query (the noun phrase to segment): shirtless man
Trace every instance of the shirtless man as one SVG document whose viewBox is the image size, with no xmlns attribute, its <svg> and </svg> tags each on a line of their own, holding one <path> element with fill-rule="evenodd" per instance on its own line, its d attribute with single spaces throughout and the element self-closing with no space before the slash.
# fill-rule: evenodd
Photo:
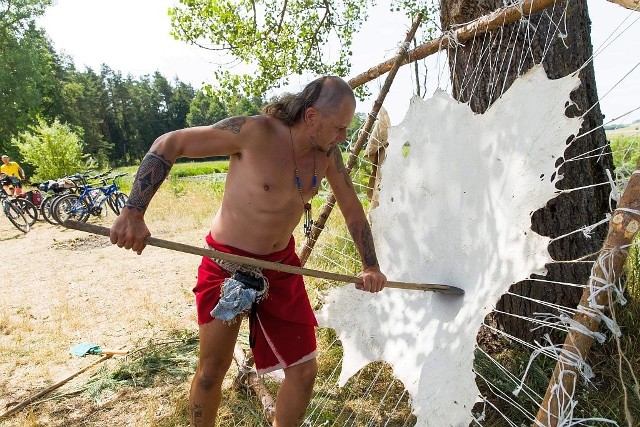
<svg viewBox="0 0 640 427">
<path fill-rule="evenodd" d="M 140 254 L 145 246 L 144 240 L 150 233 L 143 218 L 147 205 L 178 157 L 231 156 L 223 200 L 213 219 L 207 242 L 211 248 L 241 255 L 298 265 L 300 261 L 295 254 L 292 234 L 323 176 L 328 179 L 362 260 L 362 284 L 357 288 L 370 292 L 378 292 L 386 285 L 386 278 L 379 269 L 370 228 L 336 145 L 346 139 L 346 131 L 353 118 L 356 104 L 353 92 L 346 82 L 336 77 L 322 77 L 310 83 L 299 94 L 288 94 L 267 105 L 261 116 L 228 118 L 212 126 L 190 128 L 167 133 L 156 140 L 141 163 L 127 205 L 110 229 L 111 242 Z M 300 424 L 310 399 L 317 371 L 315 332 L 316 321 L 300 276 L 266 270 L 263 275 L 268 279 L 268 297 L 258 304 L 253 350 L 257 371 L 263 373 L 282 368 L 286 374 L 276 398 L 275 427 L 292 427 Z M 232 274 L 211 259 L 203 257 L 195 289 L 200 341 L 199 364 L 192 382 L 190 394 L 190 421 L 192 426 L 214 426 L 221 397 L 221 385 L 232 360 L 233 350 L 241 322 L 224 322 L 210 313 L 219 300 L 221 282 Z"/>
</svg>

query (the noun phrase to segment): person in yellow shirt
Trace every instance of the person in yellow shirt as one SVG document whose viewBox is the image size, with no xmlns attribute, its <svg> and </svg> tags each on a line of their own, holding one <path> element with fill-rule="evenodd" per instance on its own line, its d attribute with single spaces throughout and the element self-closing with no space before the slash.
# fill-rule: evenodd
<svg viewBox="0 0 640 427">
<path fill-rule="evenodd" d="M 23 170 L 17 162 L 12 162 L 8 155 L 2 155 L 1 159 L 3 164 L 0 167 L 0 173 L 5 174 L 9 178 L 14 189 L 14 196 L 22 195 L 22 184 L 21 180 L 25 180 L 25 174 Z"/>
</svg>

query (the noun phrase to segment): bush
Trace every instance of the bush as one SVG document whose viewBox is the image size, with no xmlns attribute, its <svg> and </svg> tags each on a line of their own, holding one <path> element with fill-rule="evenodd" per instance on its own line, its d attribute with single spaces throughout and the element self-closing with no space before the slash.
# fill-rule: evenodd
<svg viewBox="0 0 640 427">
<path fill-rule="evenodd" d="M 16 145 L 25 161 L 33 166 L 36 170 L 31 180 L 42 181 L 58 178 L 88 169 L 92 167 L 92 162 L 86 160 L 86 156 L 82 153 L 83 145 L 81 140 L 82 130 L 73 129 L 68 125 L 62 124 L 57 120 L 50 125 L 40 118 L 38 124 L 29 132 L 21 133 L 18 138 L 14 138 L 12 142 Z"/>
</svg>

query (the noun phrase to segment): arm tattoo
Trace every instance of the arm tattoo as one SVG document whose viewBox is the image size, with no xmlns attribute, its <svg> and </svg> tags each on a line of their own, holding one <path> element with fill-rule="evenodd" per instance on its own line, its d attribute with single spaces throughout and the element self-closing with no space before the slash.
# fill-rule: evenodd
<svg viewBox="0 0 640 427">
<path fill-rule="evenodd" d="M 364 226 L 361 231 L 362 247 L 363 253 L 362 257 L 364 267 L 379 267 L 378 263 L 374 245 L 372 233 L 369 224 L 365 222 Z"/>
<path fill-rule="evenodd" d="M 246 121 L 246 117 L 231 117 L 222 120 L 213 125 L 214 128 L 223 130 L 227 130 L 237 135 Z"/>
<path fill-rule="evenodd" d="M 165 159 L 163 155 L 153 152 L 149 152 L 142 160 L 134 181 L 130 196 L 125 206 L 130 209 L 135 209 L 142 212 L 146 210 L 153 196 L 159 187 L 168 175 L 172 166 L 171 162 Z"/>
<path fill-rule="evenodd" d="M 341 150 L 337 148 L 334 148 L 336 167 L 337 173 L 342 174 L 345 180 L 345 185 L 346 183 L 347 187 L 352 187 L 352 183 L 348 172 L 344 165 L 342 157 Z"/>
<path fill-rule="evenodd" d="M 349 224 L 348 228 L 354 240 L 362 259 L 363 266 L 364 268 L 373 267 L 379 267 L 375 250 L 372 233 L 369 224 L 365 221 L 361 224 Z"/>
</svg>

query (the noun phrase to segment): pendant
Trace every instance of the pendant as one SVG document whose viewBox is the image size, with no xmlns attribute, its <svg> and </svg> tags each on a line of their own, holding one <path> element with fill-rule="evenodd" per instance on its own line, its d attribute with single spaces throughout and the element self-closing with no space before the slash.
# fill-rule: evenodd
<svg viewBox="0 0 640 427">
<path fill-rule="evenodd" d="M 305 203 L 304 206 L 304 235 L 308 238 L 310 238 L 311 234 L 312 227 L 314 222 L 312 218 L 312 214 L 311 210 L 312 208 L 311 203 Z"/>
</svg>

